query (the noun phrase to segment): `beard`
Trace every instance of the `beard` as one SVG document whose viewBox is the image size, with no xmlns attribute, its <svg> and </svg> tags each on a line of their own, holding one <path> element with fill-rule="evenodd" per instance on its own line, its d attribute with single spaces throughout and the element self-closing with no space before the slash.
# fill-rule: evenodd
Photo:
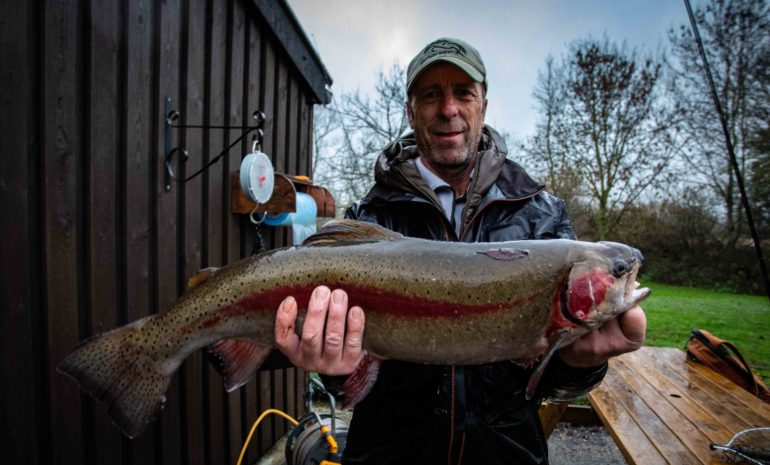
<svg viewBox="0 0 770 465">
<path fill-rule="evenodd" d="M 472 164 L 475 160 L 481 137 L 482 129 L 483 125 L 481 125 L 468 131 L 467 127 L 463 130 L 464 140 L 460 143 L 449 142 L 447 143 L 442 143 L 433 139 L 430 131 L 415 131 L 415 137 L 419 153 L 424 154 L 433 166 L 440 168 L 454 171 L 466 168 L 470 164 Z"/>
</svg>

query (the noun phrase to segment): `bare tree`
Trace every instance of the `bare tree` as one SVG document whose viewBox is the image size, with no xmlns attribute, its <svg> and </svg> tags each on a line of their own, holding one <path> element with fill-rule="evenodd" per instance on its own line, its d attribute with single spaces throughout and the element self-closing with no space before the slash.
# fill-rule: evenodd
<svg viewBox="0 0 770 465">
<path fill-rule="evenodd" d="M 768 164 L 761 159 L 768 157 L 753 142 L 766 123 L 770 111 L 768 59 L 770 55 L 770 8 L 765 0 L 712 0 L 694 13 L 722 105 L 740 170 L 750 176 L 751 168 Z M 682 121 L 681 129 L 689 136 L 686 159 L 694 173 L 709 186 L 722 202 L 728 239 L 735 242 L 741 233 L 743 219 L 736 179 L 728 158 L 720 122 L 713 105 L 696 43 L 688 25 L 682 25 L 677 29 L 669 31 L 673 55 L 678 59 L 671 64 L 675 97 L 686 107 L 687 118 Z"/>
<path fill-rule="evenodd" d="M 600 41 L 592 39 L 580 40 L 571 44 L 569 53 L 558 66 L 547 60 L 545 71 L 540 73 L 535 95 L 541 110 L 541 118 L 530 144 L 530 157 L 539 157 L 544 160 L 548 170 L 546 176 L 559 195 L 589 203 L 594 213 L 593 221 L 598 239 L 604 239 L 611 235 L 627 211 L 643 194 L 662 182 L 667 168 L 676 150 L 676 133 L 670 130 L 676 112 L 669 108 L 662 95 L 661 64 L 652 58 L 640 57 L 637 53 L 615 45 L 606 39 Z"/>
<path fill-rule="evenodd" d="M 404 106 L 406 101 L 404 81 L 405 70 L 395 63 L 386 74 L 382 71 L 378 72 L 373 97 L 363 94 L 359 91 L 342 95 L 334 100 L 330 107 L 324 108 L 326 120 L 316 121 L 314 128 L 314 137 L 320 137 L 330 143 L 321 147 L 316 147 L 316 179 L 328 186 L 334 192 L 338 207 L 343 210 L 354 201 L 362 197 L 374 183 L 373 174 L 374 163 L 378 154 L 383 148 L 403 134 L 408 127 Z"/>
<path fill-rule="evenodd" d="M 564 72 L 563 68 L 555 63 L 553 56 L 548 56 L 543 70 L 538 73 L 538 79 L 533 93 L 540 115 L 536 125 L 535 134 L 524 143 L 526 168 L 537 173 L 550 191 L 564 200 L 574 220 L 576 214 L 583 210 L 580 198 L 585 197 L 587 190 L 581 189 L 583 185 L 577 172 L 570 162 L 568 148 L 559 142 L 566 138 L 564 132 L 566 128 L 562 117 L 566 102 L 566 93 Z"/>
</svg>

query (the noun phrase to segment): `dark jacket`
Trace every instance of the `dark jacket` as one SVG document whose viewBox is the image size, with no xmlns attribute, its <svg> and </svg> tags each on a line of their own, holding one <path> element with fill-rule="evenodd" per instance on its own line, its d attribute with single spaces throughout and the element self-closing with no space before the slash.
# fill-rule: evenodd
<svg viewBox="0 0 770 465">
<path fill-rule="evenodd" d="M 533 368 L 525 368 L 512 362 L 463 367 L 431 366 L 395 361 L 383 361 L 375 387 L 356 407 L 348 436 L 343 462 L 347 464 L 370 463 L 426 464 L 430 463 L 501 464 L 547 464 L 547 446 L 537 412 L 541 399 L 567 400 L 584 394 L 603 378 L 607 365 L 590 369 L 573 369 L 554 357 L 547 369 L 534 399 L 525 401 L 524 391 Z M 518 165 L 506 158 L 505 143 L 493 129 L 485 127 L 463 214 L 459 236 L 443 213 L 435 193 L 428 188 L 411 160 L 417 156 L 414 139 L 410 136 L 397 141 L 382 152 L 375 167 L 375 185 L 367 195 L 348 210 L 345 217 L 379 224 L 408 236 L 449 241 L 482 242 L 527 239 L 576 238 L 562 201 L 549 194 Z M 468 270 L 478 274 L 484 270 Z"/>
</svg>

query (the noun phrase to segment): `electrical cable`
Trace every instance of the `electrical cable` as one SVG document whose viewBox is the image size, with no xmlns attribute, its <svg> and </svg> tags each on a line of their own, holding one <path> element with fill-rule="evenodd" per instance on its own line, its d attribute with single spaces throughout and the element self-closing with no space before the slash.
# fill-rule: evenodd
<svg viewBox="0 0 770 465">
<path fill-rule="evenodd" d="M 247 448 L 256 429 L 263 419 L 269 414 L 275 414 L 281 416 L 291 423 L 295 426 L 298 425 L 299 422 L 289 415 L 279 410 L 275 409 L 268 409 L 263 412 L 255 421 L 245 441 L 236 464 L 237 465 L 241 465 L 246 452 Z"/>
</svg>

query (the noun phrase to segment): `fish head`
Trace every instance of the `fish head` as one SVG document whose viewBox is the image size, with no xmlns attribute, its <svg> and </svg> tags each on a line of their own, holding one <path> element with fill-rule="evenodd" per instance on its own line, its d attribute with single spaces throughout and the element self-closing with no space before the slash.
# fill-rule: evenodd
<svg viewBox="0 0 770 465">
<path fill-rule="evenodd" d="M 598 242 L 588 249 L 582 259 L 574 263 L 570 271 L 562 300 L 562 312 L 564 317 L 576 325 L 591 328 L 600 326 L 606 321 L 636 306 L 650 294 L 649 288 L 640 288 L 636 280 L 643 258 L 640 251 L 624 244 L 612 242 Z"/>
</svg>

